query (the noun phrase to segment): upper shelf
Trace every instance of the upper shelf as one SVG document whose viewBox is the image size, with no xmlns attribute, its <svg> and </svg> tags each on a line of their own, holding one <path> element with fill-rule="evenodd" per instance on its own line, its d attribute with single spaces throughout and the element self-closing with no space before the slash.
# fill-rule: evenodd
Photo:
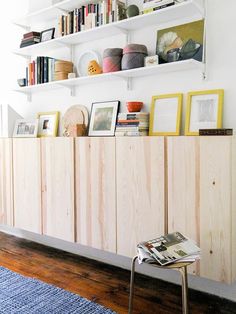
<svg viewBox="0 0 236 314">
<path fill-rule="evenodd" d="M 95 28 L 54 39 L 46 42 L 40 43 L 23 48 L 20 48 L 14 51 L 15 54 L 26 56 L 33 56 L 39 54 L 62 47 L 64 45 L 72 45 L 100 39 L 115 35 L 123 32 L 127 32 L 140 29 L 148 26 L 155 25 L 158 27 L 162 24 L 174 21 L 180 21 L 186 18 L 191 18 L 192 21 L 204 18 L 204 10 L 198 3 L 196 0 L 188 0 L 188 1 L 147 14 L 141 15 L 135 17 L 105 25 Z M 30 17 L 34 16 L 34 18 L 39 17 L 46 19 L 50 13 L 55 13 L 55 9 L 60 5 L 60 7 L 72 9 L 72 7 L 79 1 L 67 0 L 51 7 L 31 14 L 24 18 L 26 22 Z M 23 18 L 21 21 L 15 23 L 23 25 Z"/>
</svg>

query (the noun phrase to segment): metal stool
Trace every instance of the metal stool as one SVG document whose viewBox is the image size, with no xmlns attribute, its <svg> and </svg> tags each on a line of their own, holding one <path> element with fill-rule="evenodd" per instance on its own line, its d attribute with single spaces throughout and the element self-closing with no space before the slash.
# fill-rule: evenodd
<svg viewBox="0 0 236 314">
<path fill-rule="evenodd" d="M 149 264 L 152 266 L 163 269 L 173 269 L 177 270 L 181 273 L 182 289 L 182 312 L 183 314 L 187 314 L 189 313 L 188 300 L 188 285 L 187 270 L 187 266 L 188 266 L 193 263 L 191 262 L 187 262 L 185 263 L 182 262 L 178 263 L 174 263 L 166 266 L 162 266 L 157 264 Z M 129 314 L 132 314 L 133 306 L 133 300 L 134 284 L 135 264 L 136 261 L 138 257 L 138 255 L 136 255 L 132 260 L 131 270 L 130 285 L 129 306 Z"/>
</svg>

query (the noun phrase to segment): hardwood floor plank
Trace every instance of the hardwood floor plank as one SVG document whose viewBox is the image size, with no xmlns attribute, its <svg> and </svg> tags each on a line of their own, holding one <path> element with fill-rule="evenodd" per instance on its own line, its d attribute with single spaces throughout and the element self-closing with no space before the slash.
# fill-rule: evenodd
<svg viewBox="0 0 236 314">
<path fill-rule="evenodd" d="M 128 314 L 128 308 L 129 282 L 130 271 L 59 250 L 0 232 L 0 264 L 5 267 L 26 276 L 33 277 L 80 295 L 114 310 L 120 314 Z M 181 314 L 181 287 L 176 285 L 148 277 L 140 274 L 135 274 L 135 281 L 134 314 Z M 227 314 L 236 313 L 236 307 L 234 303 L 223 299 L 196 291 L 190 289 L 189 297 L 191 314 Z"/>
</svg>

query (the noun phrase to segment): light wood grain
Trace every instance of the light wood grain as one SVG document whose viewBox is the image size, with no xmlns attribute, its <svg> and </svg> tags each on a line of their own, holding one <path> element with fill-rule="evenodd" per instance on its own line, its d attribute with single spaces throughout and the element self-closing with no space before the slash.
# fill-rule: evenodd
<svg viewBox="0 0 236 314">
<path fill-rule="evenodd" d="M 164 221 L 165 193 L 164 188 L 165 184 L 164 179 L 164 138 L 160 137 L 154 137 L 132 138 L 125 137 L 123 138 L 116 138 L 117 174 L 117 253 L 126 256 L 134 256 L 136 253 L 136 247 L 139 242 L 151 239 L 163 234 L 164 230 Z"/>
<path fill-rule="evenodd" d="M 230 283 L 232 278 L 231 276 L 232 270 L 232 251 L 231 242 L 232 232 L 231 228 L 232 220 L 231 208 L 232 204 L 231 168 L 231 137 L 222 137 L 212 138 L 207 137 L 205 138 L 200 138 L 200 196 L 200 245 L 202 252 L 202 259 L 200 265 L 200 275 L 211 279 Z"/>
<path fill-rule="evenodd" d="M 232 239 L 231 243 L 232 251 L 232 281 L 233 283 L 236 279 L 236 137 L 232 137 L 232 152 L 231 169 L 232 167 L 231 175 L 232 175 L 231 179 L 232 189 L 231 187 L 232 195 L 232 217 L 231 221 Z"/>
<path fill-rule="evenodd" d="M 198 245 L 200 244 L 199 215 L 199 204 L 200 200 L 199 189 L 199 138 L 195 137 L 169 137 L 168 140 L 167 150 L 168 168 L 168 232 L 178 231 L 190 238 L 196 241 Z M 197 262 L 187 268 L 189 272 L 195 274 L 199 274 L 199 266 Z"/>
<path fill-rule="evenodd" d="M 13 192 L 12 171 L 12 139 L 0 139 L 0 222 L 1 224 L 13 226 Z"/>
<path fill-rule="evenodd" d="M 115 138 L 76 138 L 76 149 L 76 202 L 77 224 L 77 242 L 81 244 L 116 253 L 116 213 L 115 158 Z"/>
<path fill-rule="evenodd" d="M 42 185 L 43 187 L 42 192 L 43 224 L 43 234 L 65 240 L 70 241 L 74 241 L 75 239 L 74 194 L 74 143 L 72 138 L 46 138 L 41 139 L 42 155 Z"/>
<path fill-rule="evenodd" d="M 13 139 L 13 169 L 14 201 L 14 226 L 25 230 L 40 233 L 42 232 L 41 221 L 41 174 L 40 151 L 40 139 Z"/>
</svg>

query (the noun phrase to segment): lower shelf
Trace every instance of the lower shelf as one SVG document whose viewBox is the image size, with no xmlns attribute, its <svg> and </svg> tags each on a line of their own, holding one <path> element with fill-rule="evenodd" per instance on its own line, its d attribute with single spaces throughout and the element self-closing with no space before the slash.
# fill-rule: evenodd
<svg viewBox="0 0 236 314">
<path fill-rule="evenodd" d="M 33 93 L 55 89 L 63 87 L 68 88 L 72 90 L 73 88 L 81 85 L 101 82 L 120 79 L 129 82 L 130 79 L 135 78 L 147 76 L 157 75 L 170 72 L 174 72 L 192 70 L 198 70 L 204 73 L 204 63 L 191 59 L 187 60 L 158 65 L 147 67 L 138 68 L 129 70 L 102 74 L 93 76 L 88 76 L 65 80 L 55 81 L 47 83 L 23 87 L 15 89 L 14 91 L 30 95 Z M 127 84 L 128 88 L 129 90 L 129 84 Z"/>
</svg>

